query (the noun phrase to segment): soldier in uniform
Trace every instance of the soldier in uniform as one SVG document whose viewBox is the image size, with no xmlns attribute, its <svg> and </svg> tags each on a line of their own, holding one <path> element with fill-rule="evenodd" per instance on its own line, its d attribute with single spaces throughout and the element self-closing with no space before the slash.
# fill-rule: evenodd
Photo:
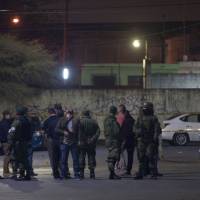
<svg viewBox="0 0 200 200">
<path fill-rule="evenodd" d="M 136 123 L 135 129 L 137 145 L 137 149 L 139 162 L 139 170 L 135 177 L 135 179 L 142 179 L 145 175 L 147 173 L 145 169 L 149 169 L 149 172 L 151 176 L 151 178 L 156 179 L 157 177 L 157 148 L 159 137 L 161 133 L 160 122 L 159 124 L 158 118 L 154 115 L 154 111 L 153 104 L 149 102 L 145 102 L 142 107 L 141 111 Z"/>
<path fill-rule="evenodd" d="M 100 135 L 100 130 L 98 124 L 95 120 L 91 118 L 89 109 L 83 112 L 83 115 L 80 120 L 78 139 L 79 149 L 79 154 L 80 174 L 80 178 L 83 179 L 84 179 L 85 159 L 87 154 L 88 158 L 88 165 L 90 172 L 90 177 L 91 179 L 95 179 L 95 174 L 96 160 L 95 155 L 96 157 L 96 147 L 97 141 Z"/>
<path fill-rule="evenodd" d="M 27 115 L 28 108 L 21 106 L 23 107 L 18 107 L 16 110 L 16 118 L 13 123 L 9 132 L 8 137 L 8 141 L 11 146 L 12 146 L 13 152 L 13 178 L 16 180 L 31 180 L 31 171 L 28 159 L 28 144 L 30 143 L 32 134 L 31 133 L 31 125 L 26 115 Z M 22 169 L 22 173 L 20 173 L 20 177 L 17 177 L 17 170 L 20 168 L 25 170 L 25 174 L 24 174 Z"/>
<path fill-rule="evenodd" d="M 108 165 L 108 168 L 110 172 L 109 179 L 120 179 L 120 177 L 115 174 L 115 166 L 116 162 L 120 159 L 120 152 L 121 142 L 120 131 L 120 127 L 116 119 L 117 109 L 115 106 L 111 106 L 110 108 L 110 112 L 109 114 L 104 121 L 104 130 L 106 147 L 108 151 L 107 161 Z"/>
</svg>

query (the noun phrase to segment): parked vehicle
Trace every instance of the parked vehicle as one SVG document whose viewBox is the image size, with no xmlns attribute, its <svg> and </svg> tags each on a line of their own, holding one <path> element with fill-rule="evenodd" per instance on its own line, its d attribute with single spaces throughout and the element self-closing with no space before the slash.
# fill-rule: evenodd
<svg viewBox="0 0 200 200">
<path fill-rule="evenodd" d="M 186 114 L 178 115 L 174 116 L 163 122 L 164 123 L 164 127 L 162 130 L 162 140 L 170 141 L 172 143 L 176 145 L 182 146 L 186 145 L 190 142 L 196 142 L 200 141 L 200 113 L 188 113 Z"/>
</svg>

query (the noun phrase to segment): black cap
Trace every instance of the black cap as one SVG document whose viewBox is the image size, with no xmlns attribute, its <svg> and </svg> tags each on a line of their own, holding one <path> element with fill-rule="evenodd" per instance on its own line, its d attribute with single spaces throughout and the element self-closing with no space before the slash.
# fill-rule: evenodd
<svg viewBox="0 0 200 200">
<path fill-rule="evenodd" d="M 8 115 L 11 113 L 7 110 L 4 110 L 2 114 L 3 116 Z"/>
<path fill-rule="evenodd" d="M 55 104 L 54 107 L 56 110 L 62 110 L 62 106 L 59 102 L 59 104 Z"/>
<path fill-rule="evenodd" d="M 111 106 L 110 109 L 110 113 L 115 114 L 117 114 L 117 107 L 115 106 Z"/>
<path fill-rule="evenodd" d="M 17 106 L 16 109 L 16 114 L 19 115 L 23 115 L 27 114 L 28 110 L 28 108 L 24 106 Z"/>
<path fill-rule="evenodd" d="M 54 108 L 55 107 L 49 107 L 48 109 L 48 113 L 51 114 L 56 114 L 56 112 Z"/>
<path fill-rule="evenodd" d="M 90 116 L 90 111 L 88 110 L 84 110 L 82 113 L 83 116 Z"/>
</svg>

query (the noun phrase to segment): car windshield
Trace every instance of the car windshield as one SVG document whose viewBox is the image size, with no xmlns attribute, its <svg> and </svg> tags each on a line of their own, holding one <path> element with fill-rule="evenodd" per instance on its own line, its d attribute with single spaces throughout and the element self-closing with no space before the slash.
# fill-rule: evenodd
<svg viewBox="0 0 200 200">
<path fill-rule="evenodd" d="M 175 118 L 181 115 L 179 114 L 181 113 L 177 114 L 176 114 L 166 119 L 169 120 L 174 119 Z"/>
</svg>

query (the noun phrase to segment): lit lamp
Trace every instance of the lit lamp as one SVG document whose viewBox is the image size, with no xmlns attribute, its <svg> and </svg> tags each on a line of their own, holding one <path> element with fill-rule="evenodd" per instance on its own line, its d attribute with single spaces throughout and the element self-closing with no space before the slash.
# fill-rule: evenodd
<svg viewBox="0 0 200 200">
<path fill-rule="evenodd" d="M 68 80 L 69 79 L 70 71 L 69 73 L 69 68 L 64 68 L 63 71 L 63 78 L 64 80 Z"/>
<path fill-rule="evenodd" d="M 18 17 L 13 17 L 11 20 L 12 23 L 16 25 L 20 23 L 20 18 Z"/>
<path fill-rule="evenodd" d="M 140 40 L 134 40 L 132 44 L 135 48 L 139 48 L 141 45 L 141 44 Z"/>
</svg>

